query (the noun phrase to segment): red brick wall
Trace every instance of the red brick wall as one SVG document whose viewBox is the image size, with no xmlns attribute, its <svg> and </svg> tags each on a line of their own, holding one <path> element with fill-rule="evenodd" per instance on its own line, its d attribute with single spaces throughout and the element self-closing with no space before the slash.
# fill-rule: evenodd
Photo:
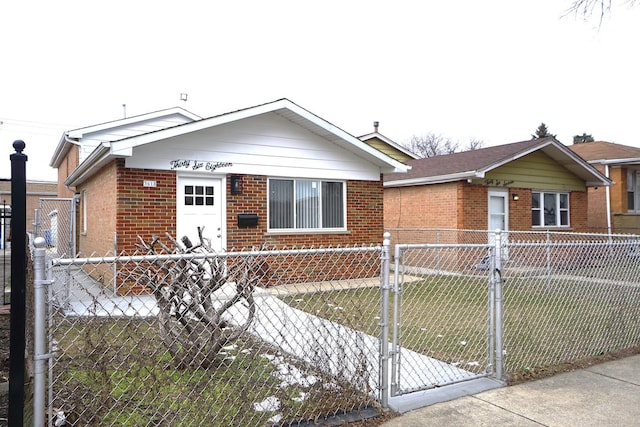
<svg viewBox="0 0 640 427">
<path fill-rule="evenodd" d="M 455 229 L 458 225 L 458 211 L 456 206 L 458 197 L 457 183 L 448 183 L 426 186 L 416 186 L 385 188 L 384 193 L 384 228 L 444 228 Z"/>
<path fill-rule="evenodd" d="M 88 214 L 87 233 L 79 237 L 79 248 L 83 254 L 94 253 L 101 256 L 113 251 L 114 232 L 117 233 L 117 251 L 134 252 L 138 234 L 146 239 L 154 235 L 175 234 L 176 196 L 176 180 L 174 171 L 167 171 L 128 169 L 124 167 L 124 161 L 119 159 L 102 168 L 98 173 L 84 183 L 77 189 L 81 193 L 86 190 L 88 202 Z M 143 187 L 143 180 L 156 181 L 156 187 Z M 78 230 L 83 229 L 81 220 L 78 224 Z M 80 212 L 82 212 L 84 200 L 81 200 Z"/>
<path fill-rule="evenodd" d="M 589 205 L 587 192 L 570 192 L 570 224 L 571 226 L 570 231 L 575 232 L 586 232 L 590 231 L 588 225 L 587 214 Z"/>
<path fill-rule="evenodd" d="M 262 245 L 267 226 L 267 212 L 266 199 L 267 197 L 266 176 L 241 175 L 239 176 L 242 181 L 242 194 L 236 195 L 231 195 L 230 180 L 230 174 L 227 178 L 227 186 L 226 190 L 227 198 L 227 248 L 230 250 Z M 257 214 L 259 219 L 258 227 L 238 227 L 237 222 L 237 214 Z"/>
<path fill-rule="evenodd" d="M 472 185 L 463 181 L 459 181 L 457 190 L 458 196 L 457 200 L 458 206 L 458 215 L 457 228 L 467 230 L 486 230 L 488 227 L 488 188 L 483 186 Z"/>
<path fill-rule="evenodd" d="M 57 170 L 58 179 L 57 184 L 57 197 L 62 198 L 69 198 L 74 196 L 74 188 L 69 189 L 65 186 L 64 182 L 79 164 L 79 147 L 75 145 L 70 148 L 67 154 L 58 167 Z"/>
<path fill-rule="evenodd" d="M 113 240 L 116 229 L 116 162 L 106 165 L 97 173 L 80 185 L 77 189 L 81 196 L 78 208 L 77 233 L 78 253 L 83 256 L 103 256 L 113 253 Z M 82 233 L 83 225 L 82 219 L 86 204 L 87 216 L 87 233 Z"/>
<path fill-rule="evenodd" d="M 509 188 L 509 229 L 515 231 L 528 231 L 532 230 L 532 190 L 527 188 Z M 518 200 L 513 200 L 514 194 L 518 194 Z"/>
<path fill-rule="evenodd" d="M 232 195 L 230 189 L 230 179 L 227 179 L 227 246 L 229 250 L 261 245 L 265 241 L 272 247 L 316 247 L 339 246 L 367 243 L 381 243 L 383 231 L 382 214 L 382 182 L 347 181 L 347 233 L 267 234 L 267 177 L 246 175 L 242 179 L 242 194 Z M 154 235 L 164 236 L 166 231 L 175 236 L 176 200 L 176 177 L 174 171 L 165 171 L 126 169 L 120 160 L 115 170 L 117 177 L 117 198 L 113 205 L 117 205 L 117 219 L 118 251 L 133 252 L 138 234 L 146 239 Z M 284 270 L 278 266 L 265 266 L 266 277 L 264 285 L 286 283 L 320 277 L 328 279 L 326 264 L 297 259 Z M 237 217 L 238 213 L 253 213 L 259 216 L 258 227 L 237 227 Z M 348 273 L 352 276 L 357 276 L 359 267 L 363 273 L 370 273 L 371 260 L 365 259 L 351 264 Z M 125 283 L 118 283 L 119 292 L 124 293 L 144 291 L 139 285 L 134 288 L 126 280 L 127 271 L 122 270 L 120 276 Z M 154 180 L 157 187 L 143 187 L 143 180 Z M 334 279 L 346 272 L 339 269 L 330 273 Z"/>
<path fill-rule="evenodd" d="M 280 248 L 285 246 L 308 247 L 347 245 L 366 243 L 381 243 L 383 232 L 383 221 L 382 217 L 383 205 L 382 185 L 381 181 L 350 181 L 346 182 L 347 190 L 347 232 L 291 234 L 267 233 L 267 176 L 243 175 L 242 180 L 242 194 L 238 195 L 231 194 L 230 187 L 230 179 L 227 180 L 227 248 L 243 248 L 262 245 L 264 242 Z M 258 227 L 237 227 L 237 214 L 250 213 L 257 214 L 259 218 Z"/>
<path fill-rule="evenodd" d="M 118 249 L 133 252 L 138 235 L 148 240 L 155 235 L 164 236 L 167 232 L 175 237 L 176 229 L 176 176 L 175 171 L 166 171 L 142 169 L 127 169 L 122 163 L 117 170 L 117 220 L 116 231 L 118 235 Z M 144 180 L 155 181 L 156 187 L 143 187 Z"/>
<path fill-rule="evenodd" d="M 612 213 L 627 213 L 628 209 L 627 186 L 627 168 L 617 167 L 612 167 L 610 171 L 610 179 L 615 183 L 610 187 L 611 197 L 611 209 Z"/>
<path fill-rule="evenodd" d="M 588 201 L 589 205 L 587 226 L 589 230 L 587 231 L 595 232 L 606 233 L 608 228 L 607 223 L 607 218 L 606 199 L 607 189 L 604 187 L 595 188 L 591 187 L 588 190 Z M 614 206 L 620 207 L 622 200 L 620 196 L 622 196 L 615 191 L 620 189 L 621 182 L 617 180 L 615 185 L 611 187 L 612 207 Z M 604 174 L 606 168 L 602 165 L 594 165 L 598 170 Z M 617 172 L 612 171 L 614 174 L 619 175 L 621 169 L 617 167 Z M 626 186 L 625 184 L 624 200 L 626 203 Z"/>
</svg>

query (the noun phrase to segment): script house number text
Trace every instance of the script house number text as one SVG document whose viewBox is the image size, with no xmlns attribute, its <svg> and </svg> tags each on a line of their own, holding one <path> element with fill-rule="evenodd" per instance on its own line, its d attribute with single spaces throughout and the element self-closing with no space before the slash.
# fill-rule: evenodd
<svg viewBox="0 0 640 427">
<path fill-rule="evenodd" d="M 183 169 L 198 170 L 202 169 L 212 172 L 219 168 L 232 166 L 233 164 L 229 162 L 215 162 L 194 160 L 184 159 L 179 159 L 170 161 L 170 166 L 172 170 L 179 169 Z"/>
</svg>

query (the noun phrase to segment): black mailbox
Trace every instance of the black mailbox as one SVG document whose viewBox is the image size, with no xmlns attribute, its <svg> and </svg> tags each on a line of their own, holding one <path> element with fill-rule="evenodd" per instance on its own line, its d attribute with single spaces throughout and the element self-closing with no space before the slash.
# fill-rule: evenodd
<svg viewBox="0 0 640 427">
<path fill-rule="evenodd" d="M 250 227 L 257 226 L 258 224 L 258 215 L 256 214 L 238 214 L 237 217 L 237 223 L 238 227 Z"/>
</svg>

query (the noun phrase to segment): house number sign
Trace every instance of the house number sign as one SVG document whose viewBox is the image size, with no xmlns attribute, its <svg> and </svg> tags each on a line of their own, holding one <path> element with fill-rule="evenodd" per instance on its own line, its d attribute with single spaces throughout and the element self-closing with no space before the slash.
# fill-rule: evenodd
<svg viewBox="0 0 640 427">
<path fill-rule="evenodd" d="M 170 161 L 171 170 L 180 169 L 200 170 L 201 169 L 212 172 L 219 168 L 225 167 L 229 167 L 233 166 L 233 163 L 227 162 L 215 162 L 194 160 L 184 159 L 178 159 Z"/>
</svg>

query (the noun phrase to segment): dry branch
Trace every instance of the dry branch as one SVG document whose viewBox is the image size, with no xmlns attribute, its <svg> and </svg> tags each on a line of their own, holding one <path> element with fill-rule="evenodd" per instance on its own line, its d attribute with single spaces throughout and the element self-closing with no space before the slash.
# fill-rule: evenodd
<svg viewBox="0 0 640 427">
<path fill-rule="evenodd" d="M 163 245 L 158 236 L 153 236 L 149 243 L 139 236 L 138 248 L 150 255 L 171 254 L 184 256 L 159 257 L 135 267 L 138 280 L 152 291 L 159 309 L 158 315 L 161 338 L 178 368 L 206 368 L 213 364 L 219 351 L 247 330 L 255 316 L 254 290 L 261 277 L 261 269 L 263 261 L 258 254 L 231 258 L 216 252 L 202 234 L 203 229 L 198 227 L 199 242 L 195 245 L 185 236 L 180 243 L 170 235 L 166 235 L 172 246 Z"/>
</svg>

